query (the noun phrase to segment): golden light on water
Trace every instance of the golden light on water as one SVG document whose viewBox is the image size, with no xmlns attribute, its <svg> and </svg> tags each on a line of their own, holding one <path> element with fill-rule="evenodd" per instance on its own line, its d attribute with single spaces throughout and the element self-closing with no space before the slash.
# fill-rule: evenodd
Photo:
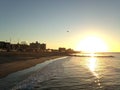
<svg viewBox="0 0 120 90">
<path fill-rule="evenodd" d="M 93 53 L 92 52 L 91 57 L 92 58 L 88 59 L 88 64 L 87 65 L 92 74 L 97 78 L 94 82 L 98 85 L 99 88 L 102 88 L 102 86 L 100 82 L 100 77 L 98 73 L 95 71 L 97 71 L 99 62 L 98 62 L 97 58 L 93 57 L 96 55 Z"/>
<path fill-rule="evenodd" d="M 95 76 L 98 78 L 99 77 L 97 73 L 95 71 L 97 68 L 98 64 L 97 60 L 94 56 L 90 56 L 92 57 L 88 60 L 88 64 L 87 64 L 89 69 L 93 74 Z M 93 55 L 95 54 L 90 54 Z"/>
<path fill-rule="evenodd" d="M 96 65 L 96 59 L 92 57 L 91 59 L 90 57 L 89 64 L 89 68 L 93 73 L 95 71 Z"/>
<path fill-rule="evenodd" d="M 81 51 L 90 52 L 104 52 L 108 51 L 108 47 L 104 41 L 105 40 L 103 40 L 100 38 L 94 36 L 90 36 L 88 37 L 87 37 L 81 40 L 78 45 L 76 49 Z"/>
</svg>

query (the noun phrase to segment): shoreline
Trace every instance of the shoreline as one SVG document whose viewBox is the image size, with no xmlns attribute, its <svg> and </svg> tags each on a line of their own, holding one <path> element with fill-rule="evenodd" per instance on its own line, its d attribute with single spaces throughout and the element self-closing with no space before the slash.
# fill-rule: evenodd
<svg viewBox="0 0 120 90">
<path fill-rule="evenodd" d="M 18 71 L 26 69 L 41 63 L 45 62 L 45 61 L 57 58 L 61 57 L 63 57 L 58 55 L 58 57 L 56 54 L 55 56 L 51 56 L 47 57 L 49 56 L 43 57 L 42 57 L 34 59 L 24 60 L 11 62 L 5 63 L 0 64 L 0 79 L 5 77 L 10 74 Z"/>
</svg>

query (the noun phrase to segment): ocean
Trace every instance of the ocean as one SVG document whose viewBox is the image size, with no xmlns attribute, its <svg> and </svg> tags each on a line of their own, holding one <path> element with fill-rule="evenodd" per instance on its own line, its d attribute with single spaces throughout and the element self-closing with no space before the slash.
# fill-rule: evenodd
<svg viewBox="0 0 120 90">
<path fill-rule="evenodd" d="M 69 56 L 55 60 L 52 62 L 46 65 L 40 69 L 39 68 L 31 74 L 26 77 L 22 80 L 18 82 L 16 80 L 16 83 L 9 89 L 12 90 L 120 90 L 120 53 L 102 53 L 98 54 L 82 54 L 84 57 L 73 56 Z M 85 57 L 86 56 L 90 55 L 89 57 Z M 110 56 L 115 56 L 113 57 L 108 57 Z M 81 55 L 80 53 L 79 55 Z"/>
</svg>

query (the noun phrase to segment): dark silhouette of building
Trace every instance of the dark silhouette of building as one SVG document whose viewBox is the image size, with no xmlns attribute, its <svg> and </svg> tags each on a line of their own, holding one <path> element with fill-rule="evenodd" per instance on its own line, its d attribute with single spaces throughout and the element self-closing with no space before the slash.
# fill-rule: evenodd
<svg viewBox="0 0 120 90">
<path fill-rule="evenodd" d="M 42 43 L 44 44 L 40 44 L 40 50 L 46 50 L 46 44 Z"/>
<path fill-rule="evenodd" d="M 20 44 L 19 43 L 17 44 L 11 44 L 11 50 L 14 51 L 12 50 L 17 51 L 20 49 Z"/>
<path fill-rule="evenodd" d="M 22 44 L 16 43 L 18 44 L 12 44 L 8 42 L 0 41 L 0 51 L 26 51 L 39 52 L 46 52 L 46 44 L 42 43 L 44 44 L 40 44 L 37 40 L 35 43 L 30 43 L 30 45 L 28 45 L 25 43 L 20 43 Z"/>
<path fill-rule="evenodd" d="M 37 40 L 36 43 L 30 43 L 30 48 L 36 49 L 40 49 L 40 42 L 39 44 Z"/>
<path fill-rule="evenodd" d="M 69 53 L 70 53 L 74 52 L 74 50 L 70 48 L 65 51 Z"/>
<path fill-rule="evenodd" d="M 0 48 L 1 50 L 5 50 L 10 51 L 11 47 L 10 45 L 12 45 L 8 42 L 1 41 L 0 44 Z"/>
<path fill-rule="evenodd" d="M 46 49 L 46 44 L 42 43 L 44 44 L 40 44 L 37 40 L 36 43 L 30 43 L 30 47 L 29 50 L 37 52 L 41 52 L 39 51 L 44 52 Z"/>
<path fill-rule="evenodd" d="M 20 44 L 19 47 L 20 48 L 17 50 L 22 51 L 24 52 L 28 50 L 27 49 L 29 48 L 29 45 L 25 44 Z"/>
<path fill-rule="evenodd" d="M 59 48 L 59 52 L 66 52 L 66 48 Z"/>
</svg>

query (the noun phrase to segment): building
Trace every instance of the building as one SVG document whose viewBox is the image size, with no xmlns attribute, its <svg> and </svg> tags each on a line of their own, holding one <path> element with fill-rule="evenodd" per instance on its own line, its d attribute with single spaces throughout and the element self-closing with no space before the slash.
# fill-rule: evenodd
<svg viewBox="0 0 120 90">
<path fill-rule="evenodd" d="M 37 43 L 39 42 L 37 40 L 36 43 L 30 43 L 30 49 L 33 51 L 38 51 L 36 52 L 40 51 L 44 52 L 46 49 L 46 44 L 42 43 L 44 44 Z"/>
<path fill-rule="evenodd" d="M 0 48 L 1 50 L 5 50 L 10 51 L 11 47 L 11 44 L 8 42 L 0 41 Z"/>
<path fill-rule="evenodd" d="M 75 52 L 74 51 L 74 50 L 70 48 L 66 50 L 66 52 L 71 53 Z"/>
<path fill-rule="evenodd" d="M 5 49 L 5 42 L 1 41 L 0 42 L 0 49 Z"/>
<path fill-rule="evenodd" d="M 8 42 L 0 41 L 0 51 L 23 51 L 36 52 L 45 52 L 46 50 L 46 44 L 42 43 L 44 44 L 40 44 L 37 40 L 35 43 L 30 43 L 30 45 L 25 44 L 27 43 L 18 44 L 20 43 L 15 44 L 11 44 Z"/>
<path fill-rule="evenodd" d="M 30 43 L 30 48 L 36 49 L 40 49 L 40 42 L 39 44 L 37 40 L 36 43 Z"/>
<path fill-rule="evenodd" d="M 44 44 L 40 44 L 40 50 L 46 50 L 46 44 L 42 43 Z"/>
<path fill-rule="evenodd" d="M 28 50 L 27 49 L 29 48 L 29 45 L 25 44 L 20 44 L 19 47 L 20 48 L 17 50 L 22 51 L 24 52 Z"/>
<path fill-rule="evenodd" d="M 59 52 L 66 52 L 66 48 L 59 48 Z"/>
</svg>

